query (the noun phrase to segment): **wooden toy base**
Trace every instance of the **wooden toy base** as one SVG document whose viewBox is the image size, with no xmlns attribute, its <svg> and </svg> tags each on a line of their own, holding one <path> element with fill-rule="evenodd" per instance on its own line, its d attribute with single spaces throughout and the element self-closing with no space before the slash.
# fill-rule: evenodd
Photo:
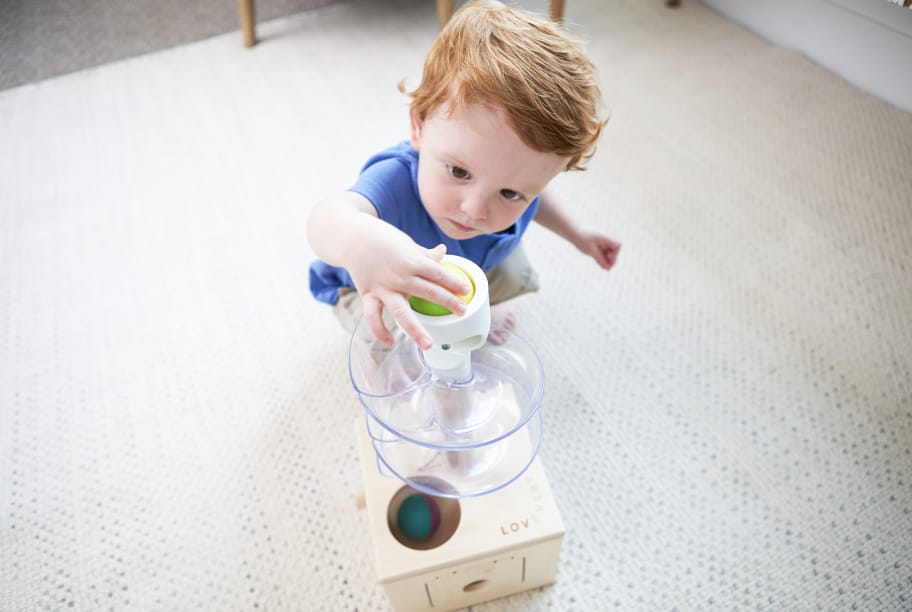
<svg viewBox="0 0 912 612">
<path fill-rule="evenodd" d="M 487 495 L 455 500 L 439 500 L 442 515 L 439 533 L 422 543 L 408 542 L 395 525 L 396 505 L 413 490 L 398 479 L 381 475 L 363 417 L 355 421 L 364 484 L 364 499 L 374 551 L 378 578 L 397 612 L 438 611 L 453 610 L 552 583 L 555 579 L 564 528 L 540 461 L 537 457 L 524 474 L 505 488 Z"/>
</svg>

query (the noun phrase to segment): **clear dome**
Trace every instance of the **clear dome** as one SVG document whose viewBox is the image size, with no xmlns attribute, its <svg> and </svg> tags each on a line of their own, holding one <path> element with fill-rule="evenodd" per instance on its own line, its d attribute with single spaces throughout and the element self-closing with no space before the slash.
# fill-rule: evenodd
<svg viewBox="0 0 912 612">
<path fill-rule="evenodd" d="M 466 380 L 450 380 L 429 367 L 421 350 L 395 325 L 387 325 L 395 340 L 392 347 L 385 347 L 375 340 L 362 320 L 355 328 L 349 351 L 349 367 L 352 383 L 366 412 L 367 429 L 382 472 L 396 476 L 419 491 L 442 497 L 465 497 L 490 493 L 510 483 L 525 471 L 537 454 L 541 433 L 540 405 L 543 392 L 543 369 L 539 359 L 528 343 L 506 330 L 500 330 L 479 348 L 471 352 L 470 374 Z"/>
</svg>

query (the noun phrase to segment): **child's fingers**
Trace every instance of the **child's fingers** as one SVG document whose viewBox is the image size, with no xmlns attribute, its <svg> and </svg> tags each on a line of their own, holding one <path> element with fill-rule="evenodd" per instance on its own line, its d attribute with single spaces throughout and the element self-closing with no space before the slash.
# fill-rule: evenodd
<svg viewBox="0 0 912 612">
<path fill-rule="evenodd" d="M 396 319 L 407 335 L 423 350 L 430 349 L 433 345 L 433 340 L 431 338 L 413 315 L 407 315 L 400 319 Z"/>
<path fill-rule="evenodd" d="M 434 261 L 439 263 L 442 259 L 446 253 L 446 246 L 441 243 L 430 249 L 428 249 L 428 254 L 430 258 Z"/>
<path fill-rule="evenodd" d="M 382 318 L 382 310 L 383 306 L 379 299 L 373 295 L 362 296 L 363 315 L 365 320 L 372 335 L 385 346 L 391 347 L 393 343 L 393 339 L 392 335 L 386 327 Z"/>
<path fill-rule="evenodd" d="M 456 291 L 452 291 L 438 283 L 428 281 L 421 279 L 416 279 L 415 283 L 410 295 L 418 297 L 440 305 L 459 315 L 465 314 L 466 304 L 458 295 L 465 295 L 470 292 L 460 288 L 465 284 L 461 281 L 455 283 L 457 287 Z"/>
<path fill-rule="evenodd" d="M 607 251 L 598 250 L 596 253 L 595 258 L 598 263 L 602 268 L 606 270 L 610 270 L 614 265 L 614 261 L 613 252 L 609 250 Z"/>
<path fill-rule="evenodd" d="M 596 258 L 600 265 L 606 270 L 610 270 L 615 264 L 620 247 L 620 244 L 614 241 L 608 240 L 608 241 L 598 244 L 596 248 L 597 253 Z"/>
<path fill-rule="evenodd" d="M 386 301 L 386 306 L 403 331 L 418 344 L 420 348 L 425 350 L 431 348 L 433 341 L 429 334 L 419 322 L 415 316 L 407 300 L 399 294 L 391 294 Z"/>
<path fill-rule="evenodd" d="M 591 240 L 584 251 L 592 257 L 601 268 L 606 269 L 611 266 L 608 260 L 608 253 L 604 245 L 595 240 Z"/>
<path fill-rule="evenodd" d="M 607 253 L 611 268 L 615 265 L 621 248 L 621 244 L 614 242 L 610 247 Z"/>
<path fill-rule="evenodd" d="M 438 263 L 423 268 L 419 276 L 435 285 L 442 287 L 451 294 L 463 295 L 469 293 L 471 287 L 467 284 L 465 280 L 458 275 L 452 270 Z M 423 295 L 418 293 L 413 293 L 427 299 L 433 299 L 432 297 Z M 443 299 L 448 299 L 445 295 Z M 443 304 L 443 302 L 437 302 Z"/>
</svg>

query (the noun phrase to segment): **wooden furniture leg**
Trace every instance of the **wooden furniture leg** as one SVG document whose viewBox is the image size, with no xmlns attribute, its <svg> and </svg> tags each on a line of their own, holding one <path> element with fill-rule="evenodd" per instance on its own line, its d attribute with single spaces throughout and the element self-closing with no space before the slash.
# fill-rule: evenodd
<svg viewBox="0 0 912 612">
<path fill-rule="evenodd" d="M 451 17 L 454 11 L 455 0 L 437 0 L 438 21 L 440 29 L 444 27 Z"/>
<path fill-rule="evenodd" d="M 238 10 L 240 23 L 243 34 L 244 47 L 251 47 L 256 44 L 255 23 L 255 13 L 254 0 L 237 0 Z"/>
<path fill-rule="evenodd" d="M 550 0 L 550 14 L 551 20 L 559 24 L 563 24 L 563 19 L 565 0 Z"/>
</svg>

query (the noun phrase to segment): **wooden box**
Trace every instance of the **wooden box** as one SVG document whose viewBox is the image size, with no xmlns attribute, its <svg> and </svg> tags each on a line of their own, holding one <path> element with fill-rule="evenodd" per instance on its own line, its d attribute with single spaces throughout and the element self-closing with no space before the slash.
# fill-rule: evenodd
<svg viewBox="0 0 912 612">
<path fill-rule="evenodd" d="M 397 540 L 394 503 L 415 491 L 397 479 L 381 475 L 363 417 L 355 422 L 364 482 L 364 498 L 378 577 L 396 612 L 453 610 L 552 583 L 555 581 L 564 529 L 540 460 L 536 458 L 525 473 L 505 488 L 486 495 L 455 500 L 440 500 L 443 518 L 440 531 L 444 532 L 444 523 L 449 523 L 452 534 L 442 544 L 429 540 L 427 549 L 416 549 Z"/>
</svg>

